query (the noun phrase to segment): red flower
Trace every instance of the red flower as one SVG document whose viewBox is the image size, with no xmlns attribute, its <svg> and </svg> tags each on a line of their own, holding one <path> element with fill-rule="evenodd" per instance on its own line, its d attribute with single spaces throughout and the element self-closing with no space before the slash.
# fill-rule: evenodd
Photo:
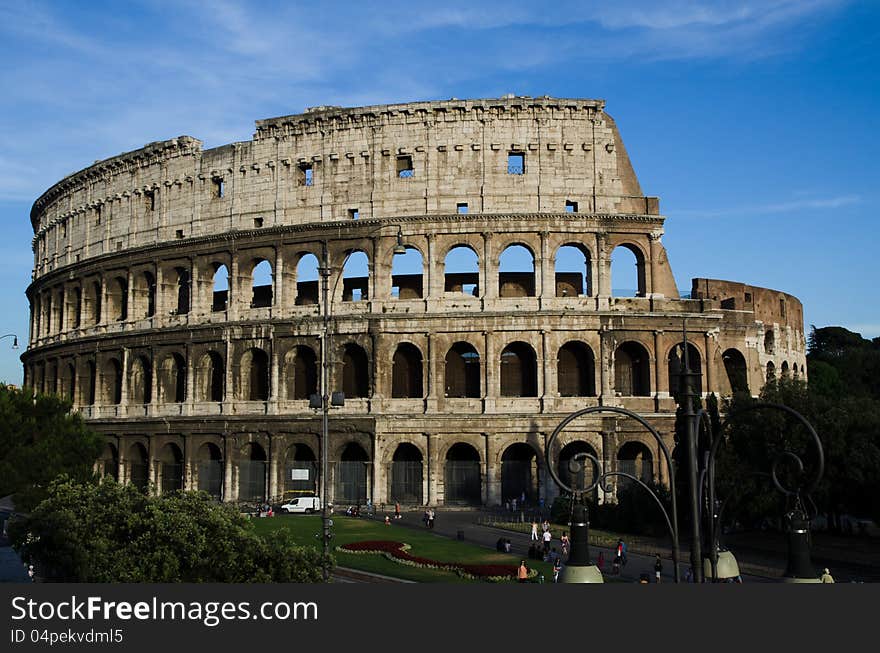
<svg viewBox="0 0 880 653">
<path fill-rule="evenodd" d="M 515 577 L 517 573 L 517 567 L 510 565 L 486 564 L 488 565 L 466 564 L 451 562 L 442 562 L 410 554 L 407 550 L 408 546 L 400 542 L 380 540 L 381 541 L 361 541 L 340 546 L 339 549 L 343 551 L 365 553 L 369 552 L 384 554 L 389 557 L 408 562 L 421 566 L 452 570 L 479 578 L 502 577 Z"/>
</svg>

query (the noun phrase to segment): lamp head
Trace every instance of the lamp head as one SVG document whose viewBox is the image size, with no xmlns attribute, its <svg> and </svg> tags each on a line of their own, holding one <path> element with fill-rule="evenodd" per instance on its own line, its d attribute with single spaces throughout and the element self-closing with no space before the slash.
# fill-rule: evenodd
<svg viewBox="0 0 880 653">
<path fill-rule="evenodd" d="M 406 248 L 403 242 L 402 232 L 399 227 L 397 235 L 397 243 L 393 250 L 393 255 L 402 254 L 406 254 Z"/>
<path fill-rule="evenodd" d="M 17 350 L 19 347 L 17 336 L 14 336 L 12 347 L 13 350 Z"/>
</svg>

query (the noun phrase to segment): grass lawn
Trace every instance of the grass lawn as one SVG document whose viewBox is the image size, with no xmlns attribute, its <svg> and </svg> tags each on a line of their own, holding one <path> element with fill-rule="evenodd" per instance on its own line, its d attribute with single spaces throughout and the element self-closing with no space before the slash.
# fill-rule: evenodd
<svg viewBox="0 0 880 653">
<path fill-rule="evenodd" d="M 424 531 L 397 526 L 386 526 L 382 522 L 334 515 L 331 544 L 333 554 L 339 566 L 420 582 L 462 583 L 482 581 L 463 578 L 453 571 L 420 568 L 392 561 L 379 554 L 366 554 L 346 553 L 334 550 L 337 546 L 361 541 L 384 540 L 403 542 L 412 546 L 408 553 L 441 562 L 456 562 L 470 564 L 500 564 L 517 566 L 520 558 L 447 538 Z M 254 519 L 255 530 L 261 534 L 280 529 L 288 530 L 298 544 L 320 548 L 321 516 L 291 515 L 280 515 L 274 518 Z M 552 580 L 552 565 L 537 561 L 528 561 L 529 567 L 535 569 L 548 580 Z"/>
</svg>

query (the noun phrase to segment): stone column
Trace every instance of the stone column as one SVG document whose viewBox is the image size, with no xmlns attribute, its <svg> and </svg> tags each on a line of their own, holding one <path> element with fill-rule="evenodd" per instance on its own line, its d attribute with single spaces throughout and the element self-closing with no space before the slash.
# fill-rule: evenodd
<svg viewBox="0 0 880 653">
<path fill-rule="evenodd" d="M 150 484 L 149 494 L 154 496 L 158 493 L 157 472 L 157 467 L 155 459 L 155 453 L 154 436 L 148 436 L 148 481 Z"/>
<path fill-rule="evenodd" d="M 425 394 L 425 413 L 432 413 L 437 411 L 439 398 L 443 395 L 444 390 L 443 385 L 443 381 L 439 378 L 439 374 L 443 367 L 442 363 L 437 359 L 436 344 L 436 336 L 429 332 L 425 333 L 426 349 L 425 355 L 426 367 L 424 378 L 426 379 Z"/>
<path fill-rule="evenodd" d="M 485 440 L 484 452 L 485 460 L 484 466 L 485 470 L 484 476 L 485 480 L 483 491 L 483 504 L 489 506 L 499 505 L 501 502 L 501 480 L 499 471 L 496 467 L 495 463 L 497 452 L 497 446 L 496 437 L 489 433 L 482 433 Z"/>
<path fill-rule="evenodd" d="M 604 233 L 596 233 L 596 250 L 597 254 L 596 269 L 597 305 L 600 310 L 606 310 L 609 305 L 609 300 L 611 293 L 610 257 L 607 251 L 608 241 L 608 236 Z"/>
<path fill-rule="evenodd" d="M 425 505 L 435 505 L 437 501 L 436 462 L 434 459 L 437 443 L 436 434 L 425 432 L 423 435 L 425 439 L 426 449 L 424 476 L 425 476 L 424 485 L 425 492 L 424 497 Z"/>
<path fill-rule="evenodd" d="M 273 501 L 279 496 L 278 491 L 278 466 L 279 458 L 277 437 L 275 437 L 271 434 L 268 434 L 269 454 L 269 481 L 268 485 L 269 501 Z"/>
<path fill-rule="evenodd" d="M 186 386 L 185 393 L 186 403 L 189 414 L 193 414 L 194 410 L 195 396 L 195 367 L 192 359 L 193 355 L 191 345 L 187 344 L 184 349 L 186 372 Z"/>
<path fill-rule="evenodd" d="M 118 463 L 117 467 L 118 483 L 121 484 L 126 484 L 128 480 L 126 460 L 123 441 L 122 438 L 117 438 L 117 449 Z"/>
<path fill-rule="evenodd" d="M 484 241 L 482 261 L 480 267 L 480 277 L 479 282 L 481 289 L 480 295 L 486 300 L 494 299 L 498 297 L 498 267 L 494 260 L 494 251 L 492 246 L 493 234 L 489 232 L 485 232 L 482 234 Z"/>
<path fill-rule="evenodd" d="M 717 392 L 714 370 L 714 353 L 712 345 L 713 343 L 711 333 L 708 331 L 704 333 L 704 362 L 703 362 L 705 378 L 704 393 Z"/>
<path fill-rule="evenodd" d="M 150 358 L 151 373 L 150 384 L 150 403 L 151 408 L 148 408 L 148 414 L 153 412 L 153 406 L 159 405 L 158 386 L 158 379 L 159 373 L 157 367 L 156 360 L 155 349 L 151 347 Z"/>
<path fill-rule="evenodd" d="M 602 462 L 603 471 L 612 471 L 613 460 L 614 432 L 612 431 L 603 430 L 600 433 L 602 444 L 602 450 L 600 454 Z M 600 484 L 598 496 L 599 503 L 605 503 L 610 501 L 614 496 L 613 492 L 610 493 L 605 490 L 605 483 Z"/>
<path fill-rule="evenodd" d="M 156 287 L 155 294 L 155 315 L 161 323 L 167 316 L 167 307 L 165 281 L 165 277 L 163 268 L 159 262 L 156 262 L 155 267 L 156 276 L 155 283 Z"/>
<path fill-rule="evenodd" d="M 183 487 L 184 491 L 190 491 L 194 489 L 193 466 L 191 447 L 189 441 L 190 438 L 184 434 L 182 435 L 183 457 L 184 464 L 183 477 Z"/>
<path fill-rule="evenodd" d="M 613 364 L 614 358 L 613 343 L 610 331 L 604 325 L 600 330 L 599 334 L 600 338 L 600 358 L 599 362 L 600 372 L 600 400 L 603 405 L 615 405 L 614 379 L 614 371 Z"/>
<path fill-rule="evenodd" d="M 142 317 L 137 313 L 135 311 L 135 305 L 133 287 L 134 289 L 134 274 L 130 267 L 127 271 L 126 280 L 127 284 L 126 291 L 126 321 L 131 322 Z"/>
<path fill-rule="evenodd" d="M 123 347 L 122 351 L 121 372 L 121 387 L 119 411 L 124 415 L 127 410 L 128 404 L 128 380 L 129 358 L 130 351 L 128 347 Z"/>
<path fill-rule="evenodd" d="M 444 293 L 444 277 L 441 263 L 434 259 L 437 255 L 436 247 L 437 249 L 436 237 L 434 233 L 429 233 L 426 238 L 427 242 L 424 264 L 424 273 L 427 278 L 423 279 L 423 287 L 425 290 L 425 298 L 427 301 L 441 299 Z M 430 303 L 426 306 L 430 307 Z"/>
<path fill-rule="evenodd" d="M 369 496 L 374 504 L 381 503 L 385 503 L 390 501 L 390 494 L 388 490 L 388 476 L 386 467 L 382 462 L 382 457 L 381 450 L 383 446 L 380 442 L 380 435 L 376 433 L 372 437 L 373 451 L 371 458 L 372 462 L 372 484 L 371 491 Z"/>
<path fill-rule="evenodd" d="M 650 279 L 646 280 L 646 286 L 647 296 L 657 298 L 662 298 L 663 294 L 657 292 L 658 278 L 658 258 L 660 249 L 659 244 L 662 233 L 658 231 L 649 233 Z"/>
<path fill-rule="evenodd" d="M 230 256 L 230 261 L 227 297 L 227 316 L 229 321 L 233 321 L 237 320 L 240 310 L 239 305 L 239 292 L 241 281 L 239 278 L 239 270 L 238 253 L 233 251 Z"/>
<path fill-rule="evenodd" d="M 225 346 L 225 375 L 224 382 L 225 386 L 224 399 L 224 412 L 233 412 L 225 407 L 238 399 L 235 389 L 233 373 L 233 366 L 232 361 L 233 353 L 233 347 L 229 331 L 224 332 Z"/>
<path fill-rule="evenodd" d="M 555 285 L 553 275 L 553 262 L 549 250 L 549 232 L 543 230 L 540 234 L 540 252 L 535 263 L 535 295 L 543 300 L 554 297 L 555 293 Z"/>
<path fill-rule="evenodd" d="M 222 493 L 224 502 L 230 502 L 237 499 L 237 492 L 233 492 L 233 459 L 231 442 L 231 438 L 228 434 L 224 434 L 223 438 L 224 450 L 224 470 L 223 491 Z"/>
<path fill-rule="evenodd" d="M 277 413 L 277 406 L 280 395 L 279 380 L 280 380 L 278 347 L 273 333 L 273 337 L 270 343 L 271 348 L 270 363 L 270 389 L 268 401 L 269 409 L 272 414 Z"/>
<path fill-rule="evenodd" d="M 661 388 L 666 385 L 662 380 L 662 373 L 661 356 L 660 352 L 661 348 L 661 341 L 663 330 L 655 330 L 653 336 L 653 355 L 652 357 L 654 365 L 654 391 L 653 395 L 655 399 L 655 411 L 659 411 L 659 401 L 662 396 L 668 396 L 668 392 L 661 393 Z"/>
<path fill-rule="evenodd" d="M 484 398 L 484 412 L 494 412 L 495 402 L 498 395 L 497 378 L 497 368 L 499 363 L 496 359 L 495 352 L 494 331 L 483 331 L 484 345 L 484 352 L 485 360 L 483 361 L 483 383 L 482 394 Z"/>
<path fill-rule="evenodd" d="M 273 295 L 272 299 L 273 315 L 280 314 L 283 310 L 285 304 L 284 295 L 285 286 L 284 281 L 284 263 L 282 246 L 277 246 L 275 253 L 275 259 L 273 269 Z"/>
<path fill-rule="evenodd" d="M 542 329 L 542 345 L 541 360 L 539 363 L 539 370 L 543 370 L 543 374 L 538 376 L 542 381 L 539 390 L 539 395 L 541 398 L 541 407 L 542 411 L 547 411 L 551 409 L 557 392 L 557 385 L 554 373 L 555 367 L 552 363 L 552 357 L 549 331 Z"/>
<path fill-rule="evenodd" d="M 108 319 L 108 309 L 107 286 L 106 278 L 102 275 L 100 287 L 101 305 L 101 309 L 99 317 L 99 324 L 106 324 Z"/>
</svg>

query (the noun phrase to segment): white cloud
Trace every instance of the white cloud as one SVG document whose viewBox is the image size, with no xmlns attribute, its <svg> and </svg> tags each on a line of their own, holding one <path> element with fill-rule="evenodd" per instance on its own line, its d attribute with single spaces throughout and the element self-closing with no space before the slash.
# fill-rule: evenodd
<svg viewBox="0 0 880 653">
<path fill-rule="evenodd" d="M 861 204 L 861 196 L 854 194 L 850 194 L 823 198 L 805 198 L 788 201 L 777 202 L 720 209 L 670 209 L 667 214 L 683 217 L 742 217 L 829 209 L 836 209 Z"/>
</svg>

